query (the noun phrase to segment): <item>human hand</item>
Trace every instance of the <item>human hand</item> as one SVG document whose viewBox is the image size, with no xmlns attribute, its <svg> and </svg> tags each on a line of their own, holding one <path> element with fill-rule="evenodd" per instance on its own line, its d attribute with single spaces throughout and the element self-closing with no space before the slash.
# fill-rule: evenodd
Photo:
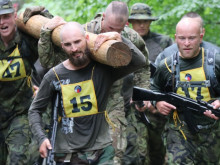
<svg viewBox="0 0 220 165">
<path fill-rule="evenodd" d="M 52 31 L 53 30 L 57 27 L 66 23 L 66 21 L 64 21 L 64 19 L 62 17 L 56 16 L 54 17 L 47 22 L 44 26 L 44 28 Z"/>
<path fill-rule="evenodd" d="M 99 34 L 98 35 L 96 39 L 94 46 L 94 51 L 97 51 L 104 42 L 108 40 L 116 40 L 121 42 L 122 41 L 121 36 L 119 33 L 115 32 L 108 32 Z"/>
<path fill-rule="evenodd" d="M 40 88 L 35 85 L 33 85 L 33 91 L 34 89 L 33 98 L 37 95 L 37 94 L 39 90 L 39 89 Z"/>
<path fill-rule="evenodd" d="M 41 13 L 41 11 L 42 11 L 46 8 L 42 6 L 33 6 L 31 7 L 27 7 L 24 12 L 23 17 L 23 23 L 26 24 L 28 20 L 29 20 L 31 16 L 36 15 Z"/>
<path fill-rule="evenodd" d="M 168 103 L 164 101 L 160 101 L 156 103 L 156 105 L 158 112 L 159 112 L 164 115 L 169 115 L 169 113 L 173 110 L 177 108 L 171 104 Z"/>
<path fill-rule="evenodd" d="M 52 148 L 51 144 L 49 140 L 50 139 L 45 139 L 42 143 L 39 149 L 40 155 L 42 158 L 46 158 L 47 157 L 47 153 L 48 149 L 51 150 Z"/>
<path fill-rule="evenodd" d="M 135 103 L 134 101 L 136 109 L 141 112 L 143 112 L 147 109 L 151 111 L 152 113 L 156 113 L 157 111 L 153 105 L 152 105 L 150 101 L 143 101 L 142 106 L 139 106 L 136 101 Z"/>
<path fill-rule="evenodd" d="M 209 110 L 207 110 L 204 112 L 204 116 L 205 114 L 206 116 L 211 118 L 217 120 L 220 118 L 216 116 Z M 218 109 L 220 106 L 220 100 L 215 100 L 212 104 L 214 109 Z"/>
</svg>

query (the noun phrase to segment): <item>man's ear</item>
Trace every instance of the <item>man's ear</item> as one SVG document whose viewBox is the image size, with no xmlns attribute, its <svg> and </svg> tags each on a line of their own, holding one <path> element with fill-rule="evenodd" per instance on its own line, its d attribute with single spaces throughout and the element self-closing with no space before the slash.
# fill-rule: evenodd
<svg viewBox="0 0 220 165">
<path fill-rule="evenodd" d="M 102 15 L 103 19 L 102 17 L 103 21 L 105 17 L 106 16 L 104 12 Z"/>
<path fill-rule="evenodd" d="M 17 12 L 14 12 L 14 17 L 16 20 L 17 16 Z"/>
<path fill-rule="evenodd" d="M 85 36 L 87 43 L 89 40 L 89 35 L 87 33 Z"/>
<path fill-rule="evenodd" d="M 201 44 L 204 36 L 204 33 L 200 33 L 200 42 Z"/>
</svg>

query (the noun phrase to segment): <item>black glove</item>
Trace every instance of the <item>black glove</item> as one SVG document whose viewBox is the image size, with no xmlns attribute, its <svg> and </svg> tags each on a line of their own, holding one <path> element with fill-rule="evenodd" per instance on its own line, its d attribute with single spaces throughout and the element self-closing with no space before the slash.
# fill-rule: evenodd
<svg viewBox="0 0 220 165">
<path fill-rule="evenodd" d="M 23 23 L 26 24 L 26 23 L 30 18 L 31 16 L 39 14 L 44 16 L 48 18 L 53 18 L 53 15 L 49 13 L 49 11 L 44 9 L 46 8 L 42 6 L 32 6 L 34 7 L 29 7 L 25 9 L 23 16 Z"/>
</svg>

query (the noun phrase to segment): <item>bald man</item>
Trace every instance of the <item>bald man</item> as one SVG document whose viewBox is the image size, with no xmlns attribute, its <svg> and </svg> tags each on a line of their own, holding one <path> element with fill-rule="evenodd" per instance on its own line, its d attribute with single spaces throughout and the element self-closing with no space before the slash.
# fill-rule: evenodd
<svg viewBox="0 0 220 165">
<path fill-rule="evenodd" d="M 192 99 L 212 102 L 214 108 L 218 108 L 220 104 L 218 99 L 220 95 L 220 89 L 218 81 L 220 77 L 220 58 L 214 49 L 207 50 L 199 46 L 202 42 L 204 33 L 203 32 L 201 22 L 189 17 L 184 17 L 177 23 L 176 30 L 175 39 L 178 47 L 178 51 L 168 57 L 160 63 L 154 75 L 151 85 L 152 90 L 160 92 L 174 92 L 183 96 L 192 98 Z M 188 111 L 192 125 L 190 125 L 183 111 L 179 111 L 178 108 L 164 101 L 159 101 L 154 104 L 160 114 L 167 116 L 168 120 L 164 134 L 166 142 L 167 155 L 168 159 L 168 164 L 218 164 L 220 156 L 219 148 L 220 144 L 219 138 L 220 138 L 219 126 L 219 122 L 217 117 L 207 110 L 204 114 L 192 113 L 191 114 L 189 109 Z M 208 85 L 204 85 L 204 83 L 209 83 Z"/>
<path fill-rule="evenodd" d="M 140 129 L 136 123 L 136 113 L 132 108 L 131 110 L 130 101 L 132 90 L 132 88 L 127 88 L 128 80 L 126 80 L 126 84 L 122 89 L 122 78 L 114 83 L 113 87 L 111 90 L 109 99 L 107 109 L 110 113 L 110 118 L 115 124 L 115 130 L 110 132 L 112 136 L 113 140 L 113 145 L 116 151 L 116 155 L 114 159 L 114 165 L 127 164 L 135 164 L 139 165 L 144 163 L 149 164 L 149 158 L 147 150 L 148 150 L 147 145 L 136 145 L 136 148 L 128 149 L 126 150 L 127 147 L 131 146 L 133 147 L 138 140 L 138 144 L 142 144 L 144 142 L 139 137 L 135 130 Z M 148 58 L 149 53 L 144 41 L 140 35 L 134 30 L 130 28 L 126 25 L 129 15 L 129 11 L 126 3 L 118 1 L 112 1 L 106 8 L 104 12 L 96 15 L 95 19 L 85 24 L 85 30 L 91 32 L 98 34 L 105 32 L 115 31 L 119 33 L 124 37 L 128 39 L 145 55 L 146 59 L 146 65 L 137 71 L 136 71 L 134 75 L 129 75 L 130 81 L 128 81 L 132 84 L 134 79 L 137 83 L 134 85 L 145 87 L 149 87 L 149 81 L 147 84 L 146 80 L 149 80 L 150 75 L 148 65 L 149 67 Z M 122 156 L 123 156 L 125 151 L 126 151 L 125 155 L 122 161 Z M 122 98 L 121 93 L 123 93 L 124 99 Z M 144 138 L 147 139 L 147 137 Z"/>
<path fill-rule="evenodd" d="M 125 67 L 116 68 L 105 65 L 92 60 L 90 54 L 91 54 L 87 46 L 87 38 L 82 27 L 79 23 L 73 22 L 69 22 L 64 25 L 60 33 L 61 39 L 61 43 L 64 53 L 67 57 L 67 59 L 58 65 L 48 71 L 48 72 L 44 77 L 40 86 L 39 91 L 34 99 L 29 111 L 29 118 L 31 129 L 39 144 L 39 152 L 43 158 L 47 157 L 47 150 L 51 149 L 51 145 L 41 125 L 41 114 L 45 111 L 48 104 L 53 97 L 58 93 L 60 99 L 59 102 L 60 106 L 58 110 L 60 119 L 58 126 L 57 135 L 55 145 L 55 158 L 56 164 L 62 164 L 66 158 L 67 154 L 71 155 L 70 161 L 72 165 L 83 164 L 113 164 L 114 150 L 109 132 L 109 126 L 106 117 L 106 107 L 108 95 L 113 82 L 134 71 L 145 65 L 145 58 L 141 52 L 129 41 L 121 37 L 117 32 L 103 33 L 109 40 L 114 39 L 121 41 L 128 45 L 132 53 L 132 59 L 130 64 Z M 42 30 L 48 29 L 52 30 L 64 22 L 59 18 L 55 17 L 50 21 L 54 22 L 45 25 Z M 39 44 L 47 44 L 54 53 L 53 47 L 50 47 L 51 43 L 51 35 L 43 35 L 42 32 Z"/>
</svg>

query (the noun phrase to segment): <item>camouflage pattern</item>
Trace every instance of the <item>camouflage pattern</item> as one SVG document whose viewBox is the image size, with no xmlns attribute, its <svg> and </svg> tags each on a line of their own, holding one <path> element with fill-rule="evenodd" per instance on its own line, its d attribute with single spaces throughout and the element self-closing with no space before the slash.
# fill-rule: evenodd
<svg viewBox="0 0 220 165">
<path fill-rule="evenodd" d="M 8 165 L 16 165 L 14 164 L 21 165 L 28 165 L 28 164 L 32 165 L 33 164 L 29 162 L 30 158 L 29 146 L 31 134 L 28 123 L 27 115 L 21 115 L 16 117 L 12 120 L 10 125 L 5 129 L 0 131 L 0 164 L 3 165 L 7 164 Z"/>
<path fill-rule="evenodd" d="M 50 37 L 47 36 L 51 36 L 52 30 L 42 29 L 40 33 L 41 38 L 40 38 L 38 46 L 39 59 L 42 66 L 42 67 L 47 68 L 49 69 L 66 60 L 67 58 L 68 60 L 68 55 L 59 47 L 53 44 L 54 45 L 50 45 L 52 44 Z M 43 44 L 40 43 L 45 43 L 45 39 L 49 45 Z"/>
<path fill-rule="evenodd" d="M 148 143 L 149 139 L 148 134 L 148 130 L 146 126 L 140 119 L 139 113 L 138 112 L 135 108 L 135 107 L 130 105 L 130 109 L 128 106 L 126 109 L 126 117 L 128 121 L 128 125 L 126 129 L 127 137 L 127 144 L 128 144 L 125 152 L 123 156 L 123 164 L 127 165 L 136 164 L 134 165 L 150 164 L 149 152 Z M 133 84 L 131 84 L 131 86 L 124 84 L 127 86 L 125 90 L 128 90 L 129 88 L 133 89 L 133 85 L 138 86 L 144 88 L 149 88 L 150 82 L 149 83 L 150 77 L 150 73 L 148 69 L 146 68 L 142 68 L 134 73 Z M 129 96 L 125 96 L 123 97 L 131 98 L 132 93 L 128 93 L 127 95 L 131 95 Z M 124 81 L 129 83 L 129 80 L 125 80 L 129 77 L 126 77 Z M 122 92 L 125 93 L 126 91 Z"/>
<path fill-rule="evenodd" d="M 93 151 L 89 151 L 79 152 L 75 153 L 75 152 L 71 154 L 66 154 L 56 153 L 55 156 L 54 160 L 56 161 L 56 164 L 63 164 L 64 160 L 70 159 L 70 164 L 73 165 L 77 165 L 82 164 L 87 165 L 91 164 L 108 165 L 113 165 L 114 149 L 112 145 L 110 145 L 102 149 Z"/>
<path fill-rule="evenodd" d="M 31 135 L 29 131 L 29 126 L 27 120 L 27 116 L 28 110 L 32 100 L 33 93 L 29 77 L 32 73 L 32 69 L 30 61 L 26 58 L 22 58 L 25 66 L 27 77 L 13 81 L 1 81 L 0 86 L 0 96 L 1 94 L 0 103 L 0 134 L 4 134 L 1 141 L 1 148 L 1 152 L 5 152 L 1 154 L 1 158 L 4 162 L 6 158 L 7 160 L 7 164 L 27 164 L 30 163 L 30 156 L 28 152 L 27 154 L 28 149 L 28 145 L 31 141 Z M 17 31 L 14 39 L 9 44 L 7 48 L 5 48 L 4 43 L 0 40 L 0 50 L 1 58 L 8 57 L 10 54 L 12 49 L 14 49 L 17 44 L 22 42 L 24 38 L 29 42 L 28 46 L 32 53 L 30 55 L 33 62 L 37 60 L 38 57 L 37 52 L 37 40 L 28 37 L 22 33 Z M 1 164 L 6 164 L 6 163 L 0 163 Z"/>
<path fill-rule="evenodd" d="M 174 125 L 173 113 L 166 117 L 170 117 L 166 124 L 164 133 L 166 149 L 167 159 L 168 157 L 167 163 L 170 164 L 219 164 L 218 162 L 220 158 L 220 153 L 218 149 L 220 144 L 219 137 L 219 121 L 216 121 L 203 115 L 199 115 L 192 112 L 192 116 L 191 116 L 195 123 L 199 122 L 199 125 L 205 126 L 197 132 L 199 133 L 193 134 L 191 133 L 184 119 L 184 114 L 178 111 L 178 116 L 183 125 L 180 131 L 180 124 L 181 123 L 177 122 L 177 126 Z M 151 84 L 151 89 L 155 91 L 161 91 L 159 92 L 165 91 L 167 92 L 172 91 L 163 87 L 166 85 L 168 80 L 169 81 L 172 76 L 165 65 L 164 60 L 159 66 L 157 72 L 158 74 L 155 75 L 153 81 L 154 83 Z M 182 63 L 182 59 L 180 59 L 181 70 L 186 69 L 184 70 L 189 70 L 198 66 L 198 64 L 190 62 L 190 66 L 186 63 Z M 216 55 L 215 66 L 216 67 L 215 72 L 217 77 L 215 78 L 219 79 L 219 62 L 220 56 Z M 171 67 L 172 58 L 168 56 L 167 61 L 167 65 Z M 210 121 L 215 124 L 208 128 L 206 124 L 202 124 L 207 122 Z M 185 141 L 183 134 L 181 133 L 182 131 L 187 139 Z M 202 62 L 202 58 L 200 58 L 200 65 Z M 202 56 L 200 51 L 200 56 Z M 163 76 L 161 79 L 161 74 Z M 160 80 L 164 80 L 163 82 Z"/>
<path fill-rule="evenodd" d="M 129 21 L 132 20 L 149 20 L 153 21 L 158 20 L 158 17 L 153 17 L 151 11 L 150 7 L 146 4 L 142 3 L 135 3 L 131 8 L 130 16 L 129 17 Z"/>
<path fill-rule="evenodd" d="M 120 93 L 122 86 L 123 80 L 119 80 L 114 83 L 114 84 L 111 90 L 109 97 L 107 108 L 110 114 L 109 115 L 115 126 L 115 133 L 112 128 L 111 128 L 110 132 L 112 136 L 113 140 L 113 146 L 115 149 L 116 156 L 114 158 L 114 163 L 115 165 L 119 165 L 122 163 L 121 160 L 122 157 L 127 145 L 126 135 L 127 131 L 124 130 L 126 130 L 127 122 L 123 108 L 124 104 L 123 103 L 123 98 Z M 143 40 L 136 31 L 135 31 L 127 26 L 126 25 L 124 29 L 121 33 L 122 36 L 130 40 L 145 56 L 147 60 L 147 64 L 145 69 L 143 70 L 147 70 L 149 76 L 149 72 L 148 68 L 149 64 L 148 59 L 148 51 Z M 102 18 L 101 14 L 98 14 L 95 18 L 95 19 L 90 22 L 85 24 L 84 27 L 85 30 L 97 34 L 101 33 L 101 24 Z"/>
<path fill-rule="evenodd" d="M 1 108 L 0 115 L 0 130 L 5 128 L 10 124 L 11 120 L 19 114 L 27 114 L 27 112 L 31 103 L 32 99 L 33 92 L 31 87 L 31 83 L 29 83 L 28 77 L 24 77 L 26 78 L 15 80 L 17 81 L 1 81 L 0 86 L 0 110 Z M 4 44 L 1 40 L 0 43 L 0 59 L 6 58 L 7 57 L 11 54 L 11 50 L 16 47 L 17 43 L 21 43 L 20 39 L 24 37 L 22 33 L 18 32 L 17 32 L 14 40 L 9 44 L 7 48 L 5 48 Z M 30 76 L 32 72 L 32 68 L 29 61 L 28 62 L 27 58 L 23 58 L 27 76 Z M 34 39 L 33 42 L 29 41 L 35 48 L 31 48 L 31 50 L 36 51 L 32 55 L 33 60 L 37 61 L 36 46 L 37 43 Z"/>
<path fill-rule="evenodd" d="M 0 3 L 0 15 L 12 13 L 14 12 L 14 10 L 12 2 L 9 0 L 1 0 Z"/>
<path fill-rule="evenodd" d="M 113 87 L 111 93 L 110 91 L 109 103 L 106 110 L 110 111 L 110 116 L 112 116 L 110 119 L 114 121 L 114 123 L 118 123 L 116 127 L 116 129 L 115 133 L 111 131 L 112 136 L 114 141 L 113 140 L 114 147 L 116 150 L 116 154 L 118 154 L 115 159 L 115 164 L 120 164 L 120 159 L 116 158 L 121 156 L 125 149 L 126 143 L 125 134 L 125 130 L 121 133 L 120 131 L 125 129 L 127 123 L 123 112 L 123 99 L 120 94 L 120 93 L 122 86 L 122 82 L 123 81 L 119 80 L 118 81 L 114 83 Z M 50 52 L 54 50 L 50 50 L 51 46 L 50 46 L 39 44 L 38 48 L 39 52 L 40 61 L 43 67 L 49 68 L 56 65 L 61 62 L 68 58 L 68 56 L 63 53 L 52 53 Z M 122 32 L 120 33 L 126 38 L 127 38 L 132 41 L 134 45 L 140 49 L 145 56 L 147 61 L 146 69 L 147 67 L 147 70 L 149 65 L 148 58 L 148 51 L 143 40 L 136 31 L 135 31 L 127 26 L 126 26 Z M 85 31 L 91 32 L 96 34 L 100 34 L 101 32 L 101 26 L 102 16 L 103 15 L 99 14 L 95 17 L 95 19 L 85 24 L 84 23 L 84 27 Z M 52 32 L 45 29 L 41 31 L 42 38 L 40 39 L 45 39 L 49 37 L 45 37 L 49 35 Z M 117 116 L 117 118 L 114 117 Z M 57 56 L 52 56 L 55 55 Z"/>
<path fill-rule="evenodd" d="M 111 91 L 109 95 L 109 98 L 106 110 L 107 109 L 109 113 L 109 117 L 114 125 L 114 129 L 113 127 L 110 127 L 110 133 L 112 137 L 113 141 L 113 145 L 115 149 L 115 151 L 114 164 L 117 165 L 121 164 L 121 158 L 124 152 L 127 145 L 125 128 L 127 127 L 127 121 L 124 116 L 125 116 L 125 112 L 123 110 L 123 99 L 121 95 L 120 90 L 122 83 L 122 79 L 120 79 L 113 84 Z"/>
<path fill-rule="evenodd" d="M 140 115 L 137 111 L 133 105 L 130 109 L 129 115 L 137 117 L 135 122 L 134 117 L 130 117 L 131 123 L 127 129 L 127 133 L 129 136 L 127 137 L 128 145 L 125 154 L 123 158 L 123 164 L 134 164 L 135 161 L 130 162 L 132 157 L 139 157 L 140 162 L 135 164 L 157 164 L 159 165 L 164 163 L 165 152 L 165 148 L 161 136 L 166 120 L 158 114 L 153 114 L 148 111 L 145 112 L 151 123 L 153 127 L 146 126 L 141 119 Z M 158 54 L 163 51 L 167 47 L 169 46 L 174 42 L 167 36 L 148 31 L 150 32 L 145 36 L 143 38 L 149 52 L 149 61 L 154 62 Z M 129 20 L 135 19 L 140 20 L 153 20 L 146 17 L 147 13 L 151 12 L 148 5 L 140 3 L 138 3 L 132 6 L 131 17 L 130 15 Z M 150 82 L 149 83 L 150 78 L 149 71 L 143 68 L 134 73 L 134 85 L 137 86 L 148 89 Z M 136 137 L 132 139 L 135 140 L 138 139 L 139 143 L 136 144 L 130 137 Z"/>
<path fill-rule="evenodd" d="M 194 135 L 193 136 L 187 127 L 187 125 L 185 125 L 181 128 L 188 140 L 184 140 L 184 138 L 178 128 L 174 126 L 173 122 L 169 123 L 167 124 L 167 128 L 164 134 L 165 137 L 165 141 L 167 148 L 169 151 L 167 155 L 167 164 L 172 165 L 186 164 L 193 165 L 218 165 L 219 163 L 219 151 L 220 143 L 219 139 L 220 137 L 219 122 L 215 122 L 217 123 L 210 129 L 205 129 L 201 130 L 198 134 Z M 173 121 L 173 119 L 169 119 L 171 120 Z"/>
</svg>

